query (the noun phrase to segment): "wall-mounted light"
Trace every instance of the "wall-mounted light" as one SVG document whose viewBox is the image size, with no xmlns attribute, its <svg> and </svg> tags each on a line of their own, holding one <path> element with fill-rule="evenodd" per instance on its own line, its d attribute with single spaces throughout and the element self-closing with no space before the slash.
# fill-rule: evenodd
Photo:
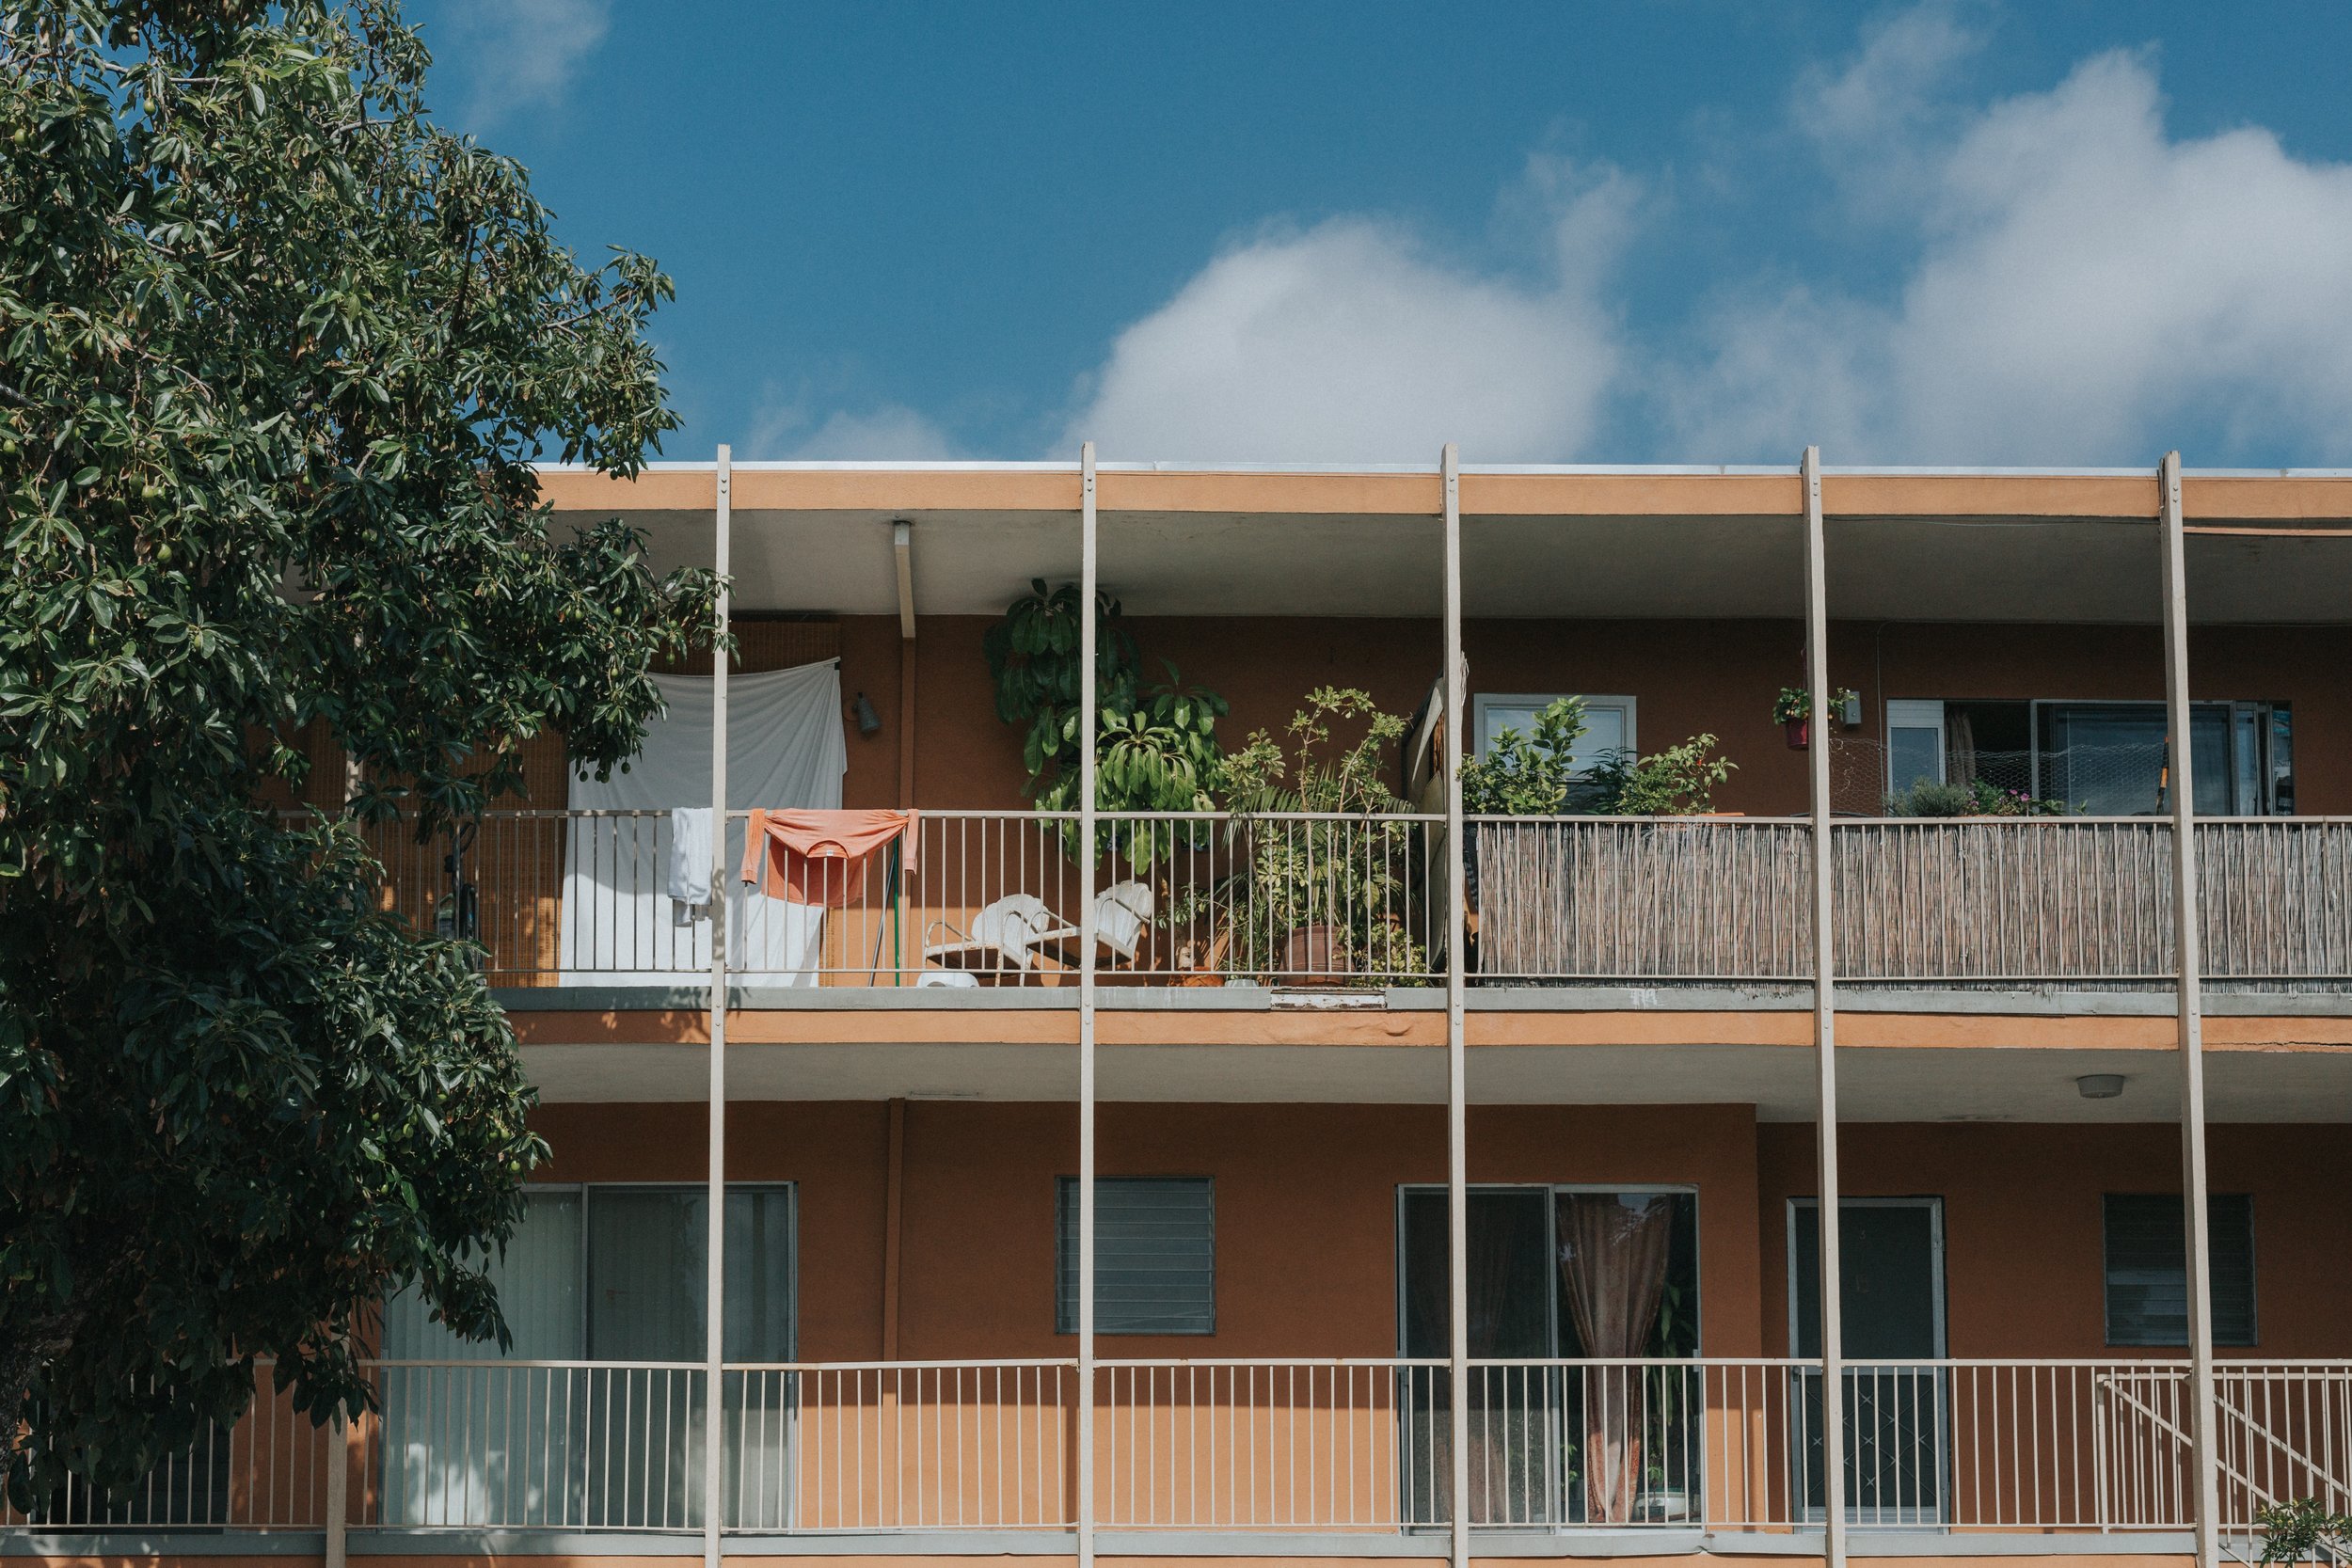
<svg viewBox="0 0 2352 1568">
<path fill-rule="evenodd" d="M 860 734 L 870 737 L 882 729 L 882 722 L 876 709 L 864 692 L 860 690 L 851 705 L 854 719 Z"/>
<path fill-rule="evenodd" d="M 2086 1100 L 2111 1100 L 2121 1096 L 2126 1080 L 2122 1074 L 2091 1074 L 2078 1077 L 2075 1081 L 2079 1095 Z"/>
<path fill-rule="evenodd" d="M 1863 719 L 1863 706 L 1861 697 L 1856 693 L 1848 693 L 1842 701 L 1838 717 L 1841 724 L 1850 728 L 1859 727 Z"/>
</svg>

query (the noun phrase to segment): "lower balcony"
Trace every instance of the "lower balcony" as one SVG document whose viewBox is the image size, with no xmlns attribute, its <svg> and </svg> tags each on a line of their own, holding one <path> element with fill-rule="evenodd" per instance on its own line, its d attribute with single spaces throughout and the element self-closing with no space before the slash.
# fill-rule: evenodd
<svg viewBox="0 0 2352 1568">
<path fill-rule="evenodd" d="M 1594 1550 L 1818 1552 L 1826 1502 L 1820 1364 L 1794 1359 L 1474 1360 L 1460 1402 L 1442 1360 L 1102 1360 L 1093 1375 L 1091 1513 L 1105 1552 L 1442 1556 L 1453 1513 L 1456 1444 L 1464 1451 L 1469 1521 L 1489 1555 L 1565 1555 Z M 316 1430 L 263 1398 L 244 1423 L 161 1467 L 138 1495 L 108 1504 L 63 1494 L 31 1517 L 0 1515 L 21 1549 L 80 1552 L 72 1537 L 320 1532 L 327 1524 L 330 1469 L 342 1464 L 347 1530 L 387 1551 L 460 1553 L 471 1543 L 572 1538 L 571 1552 L 640 1551 L 700 1532 L 713 1428 L 705 1368 L 691 1363 L 385 1361 L 375 1365 L 378 1409 L 342 1434 Z M 728 1366 L 715 1425 L 726 1533 L 852 1555 L 886 1537 L 923 1537 L 931 1552 L 1067 1552 L 1083 1499 L 1080 1369 L 1062 1359 Z M 1953 1360 L 1848 1365 L 1842 1374 L 1846 1515 L 1874 1551 L 2162 1554 L 2185 1551 L 2193 1515 L 2187 1368 L 2180 1360 Z M 2352 1362 L 2225 1362 L 2217 1382 L 2220 1521 L 2236 1553 L 2253 1559 L 2260 1507 L 2306 1496 L 2352 1508 Z"/>
</svg>

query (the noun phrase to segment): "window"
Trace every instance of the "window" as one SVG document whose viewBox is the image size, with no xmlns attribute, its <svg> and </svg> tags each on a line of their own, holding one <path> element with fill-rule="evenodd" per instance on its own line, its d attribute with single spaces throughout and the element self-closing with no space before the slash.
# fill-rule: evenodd
<svg viewBox="0 0 2352 1568">
<path fill-rule="evenodd" d="M 2179 1346 L 2186 1344 L 2186 1248 L 2183 1197 L 2176 1195 L 2110 1195 L 2105 1196 L 2104 1232 L 2106 1343 L 2118 1346 Z M 2251 1203 L 2247 1195 L 2210 1195 L 2209 1212 L 2214 1341 L 2220 1345 L 2251 1346 L 2257 1343 Z"/>
<path fill-rule="evenodd" d="M 1213 1181 L 1207 1178 L 1126 1178 L 1096 1180 L 1096 1331 L 1101 1334 L 1214 1335 L 1215 1331 L 1215 1220 Z M 1057 1189 L 1057 1333 L 1077 1332 L 1078 1243 L 1078 1186 L 1074 1178 L 1060 1178 Z"/>
<path fill-rule="evenodd" d="M 1628 695 L 1582 695 L 1587 728 L 1575 743 L 1571 754 L 1580 772 L 1602 759 L 1604 753 L 1636 749 L 1635 699 Z M 1475 754 L 1485 756 L 1503 729 L 1515 729 L 1524 736 L 1533 735 L 1537 714 L 1567 693 L 1479 694 L 1473 697 L 1472 730 Z"/>
<path fill-rule="evenodd" d="M 515 1342 L 504 1358 L 493 1343 L 460 1340 L 433 1322 L 413 1291 L 388 1303 L 385 1315 L 387 1354 L 396 1359 L 498 1360 L 691 1361 L 704 1356 L 707 1190 L 700 1184 L 596 1185 L 578 1187 L 534 1186 L 528 1191 L 526 1216 L 502 1255 L 488 1266 Z M 729 1184 L 724 1258 L 726 1360 L 789 1361 L 794 1350 L 794 1223 L 790 1185 Z"/>
<path fill-rule="evenodd" d="M 1899 792 L 1923 780 L 1937 783 L 1946 782 L 1944 703 L 1934 701 L 1890 701 L 1885 705 L 1888 765 L 1887 786 L 1891 792 Z"/>
<path fill-rule="evenodd" d="M 1980 781 L 1995 788 L 2059 800 L 2076 811 L 2098 816 L 2154 815 L 2167 810 L 2168 721 L 2165 704 L 2150 701 L 1905 700 L 1886 702 L 1886 789 L 1899 794 L 1922 779 L 1963 785 Z M 2199 702 L 2191 712 L 2198 814 L 2207 816 L 2292 815 L 2294 808 L 2292 713 L 2287 705 L 2257 702 Z"/>
</svg>

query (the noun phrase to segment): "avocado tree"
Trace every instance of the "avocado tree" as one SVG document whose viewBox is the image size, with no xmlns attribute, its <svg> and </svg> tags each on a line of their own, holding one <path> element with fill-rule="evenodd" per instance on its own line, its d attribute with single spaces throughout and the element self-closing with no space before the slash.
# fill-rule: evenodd
<svg viewBox="0 0 2352 1568">
<path fill-rule="evenodd" d="M 425 833 L 519 787 L 524 743 L 552 734 L 597 768 L 627 757 L 660 704 L 648 665 L 711 634 L 712 578 L 651 572 L 641 538 L 616 521 L 553 537 L 532 463 L 556 457 L 627 475 L 672 427 L 644 324 L 671 286 L 649 260 L 624 253 L 590 269 L 557 244 L 521 168 L 425 119 L 425 53 L 389 0 L 8 0 L 0 9 L 0 1430 L 10 1501 L 35 1507 L 69 1475 L 120 1488 L 254 1397 L 256 1357 L 314 1420 L 366 1401 L 359 1362 L 372 1304 L 412 1283 L 458 1333 L 504 1334 L 481 1261 L 519 1221 L 522 1180 L 540 1153 L 513 1035 L 465 951 L 379 912 L 380 874 L 348 818 L 289 819 L 259 805 L 273 780 L 300 784 L 297 727 L 323 725 L 357 765 L 356 816 L 412 813 Z"/>
</svg>

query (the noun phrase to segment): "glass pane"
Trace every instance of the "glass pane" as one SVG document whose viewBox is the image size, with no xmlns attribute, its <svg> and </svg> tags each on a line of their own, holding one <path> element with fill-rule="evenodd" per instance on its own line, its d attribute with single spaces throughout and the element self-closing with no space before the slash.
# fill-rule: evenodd
<svg viewBox="0 0 2352 1568">
<path fill-rule="evenodd" d="M 726 1199 L 724 1357 L 731 1362 L 772 1362 L 789 1360 L 794 1353 L 793 1212 L 790 1188 L 772 1187 L 728 1191 Z"/>
<path fill-rule="evenodd" d="M 514 1341 L 503 1359 L 493 1343 L 463 1341 L 430 1321 L 413 1291 L 388 1304 L 385 1314 L 386 1354 L 390 1360 L 477 1363 L 387 1367 L 382 1374 L 383 1515 L 389 1523 L 416 1527 L 489 1526 L 542 1527 L 578 1522 L 581 1495 L 574 1462 L 581 1449 L 567 1417 L 577 1374 L 562 1369 L 512 1363 L 573 1360 L 582 1355 L 580 1196 L 575 1192 L 529 1193 L 525 1219 L 490 1270 Z"/>
<path fill-rule="evenodd" d="M 705 1201 L 701 1188 L 607 1189 L 595 1190 L 588 1207 L 588 1354 L 591 1359 L 619 1361 L 676 1361 L 701 1358 L 705 1318 Z"/>
<path fill-rule="evenodd" d="M 1899 792 L 1923 780 L 1935 783 L 1943 782 L 1942 758 L 1942 735 L 1939 730 L 1923 728 L 1889 728 L 1889 791 Z"/>
<path fill-rule="evenodd" d="M 1941 1354 L 1936 1322 L 1938 1286 L 1933 1251 L 1933 1214 L 1928 1204 L 1867 1205 L 1841 1204 L 1841 1289 L 1845 1356 L 1851 1360 L 1931 1359 Z M 1820 1355 L 1819 1215 L 1816 1205 L 1798 1205 L 1793 1217 L 1792 1258 L 1797 1302 L 1796 1355 L 1806 1358 Z"/>
<path fill-rule="evenodd" d="M 566 1191 L 527 1194 L 524 1218 L 501 1257 L 491 1260 L 487 1269 L 514 1339 L 506 1359 L 570 1359 L 582 1354 L 580 1194 Z M 495 1341 L 463 1341 L 431 1318 L 421 1299 L 412 1289 L 388 1302 L 384 1312 L 385 1355 L 391 1359 L 441 1360 L 501 1360 Z"/>
<path fill-rule="evenodd" d="M 2165 770 L 2165 713 L 2160 703 L 2118 705 L 2054 704 L 2042 709 L 2041 782 L 2042 793 L 2092 816 L 2153 815 L 2162 809 Z"/>
<path fill-rule="evenodd" d="M 1548 1194 L 1540 1189 L 1472 1192 L 1468 1195 L 1470 1353 L 1473 1357 L 1545 1357 L 1551 1354 L 1549 1243 L 1546 1232 Z M 1442 1356 L 1450 1354 L 1447 1329 L 1447 1235 L 1445 1193 L 1416 1189 L 1406 1196 L 1405 1311 L 1407 1356 Z"/>
<path fill-rule="evenodd" d="M 1604 754 L 1624 750 L 1629 745 L 1626 710 L 1616 706 L 1598 706 L 1586 708 L 1586 729 L 1571 748 L 1572 760 L 1580 771 L 1603 759 Z"/>
</svg>

